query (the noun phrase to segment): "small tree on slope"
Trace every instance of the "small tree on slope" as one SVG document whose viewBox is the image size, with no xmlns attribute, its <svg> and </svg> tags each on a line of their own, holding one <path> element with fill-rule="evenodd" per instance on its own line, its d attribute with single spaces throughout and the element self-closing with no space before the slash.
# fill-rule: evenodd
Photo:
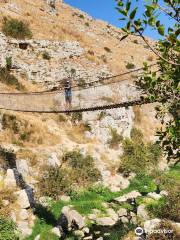
<svg viewBox="0 0 180 240">
<path fill-rule="evenodd" d="M 175 163 L 179 162 L 180 156 L 179 148 L 180 142 L 180 96 L 179 92 L 180 88 L 180 42 L 179 38 L 180 30 L 180 0 L 149 0 L 144 1 L 144 6 L 142 6 L 142 1 L 117 0 L 117 9 L 122 16 L 121 20 L 125 21 L 125 25 L 123 29 L 125 33 L 121 40 L 122 40 L 131 35 L 139 36 L 157 57 L 158 73 L 148 69 L 147 65 L 144 64 L 144 75 L 137 81 L 137 85 L 142 89 L 145 94 L 145 97 L 149 99 L 153 102 L 155 101 L 159 102 L 159 106 L 156 106 L 157 116 L 165 126 L 164 128 L 157 131 L 157 135 L 159 136 L 159 140 L 167 156 L 168 161 L 174 159 Z M 156 47 L 152 46 L 144 34 L 148 27 L 149 28 L 159 34 L 159 40 Z M 140 15 L 140 4 L 144 12 Z"/>
</svg>

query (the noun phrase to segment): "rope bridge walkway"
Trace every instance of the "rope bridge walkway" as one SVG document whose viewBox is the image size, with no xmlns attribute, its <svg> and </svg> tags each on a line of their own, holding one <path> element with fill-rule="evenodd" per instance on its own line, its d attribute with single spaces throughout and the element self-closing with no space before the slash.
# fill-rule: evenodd
<svg viewBox="0 0 180 240">
<path fill-rule="evenodd" d="M 73 89 L 73 99 L 71 109 L 67 109 L 65 101 L 64 91 L 61 90 L 57 91 L 48 92 L 48 91 L 41 92 L 19 93 L 0 93 L 0 109 L 9 110 L 20 112 L 48 113 L 59 113 L 82 112 L 109 109 L 132 106 L 136 105 L 140 105 L 149 103 L 149 100 L 142 100 L 140 96 L 143 94 L 131 83 L 131 81 L 126 79 L 122 80 L 120 77 L 128 73 L 124 73 L 115 76 L 104 79 L 99 80 L 102 85 L 91 85 L 80 88 L 76 86 Z M 140 71 L 142 68 L 127 72 L 129 73 Z M 108 82 L 104 86 L 104 81 Z M 114 79 L 114 81 L 108 81 Z"/>
</svg>

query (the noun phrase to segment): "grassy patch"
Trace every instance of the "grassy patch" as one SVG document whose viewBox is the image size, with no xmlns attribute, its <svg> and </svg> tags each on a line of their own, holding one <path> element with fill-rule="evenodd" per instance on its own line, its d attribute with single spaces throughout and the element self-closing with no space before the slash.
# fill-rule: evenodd
<svg viewBox="0 0 180 240">
<path fill-rule="evenodd" d="M 32 38 L 32 33 L 30 29 L 29 28 L 28 24 L 23 22 L 23 21 L 17 19 L 9 18 L 9 19 L 5 17 L 3 23 L 2 30 L 5 35 L 8 36 L 18 39 Z"/>
<path fill-rule="evenodd" d="M 127 69 L 132 70 L 130 69 L 135 69 L 136 65 L 135 67 L 135 64 L 131 63 L 127 63 L 126 66 Z"/>
<path fill-rule="evenodd" d="M 145 176 L 137 176 L 133 181 L 132 179 L 130 186 L 122 191 L 118 192 L 112 192 L 107 188 L 100 185 L 95 186 L 83 191 L 75 192 L 71 193 L 71 201 L 67 203 L 62 201 L 53 201 L 50 207 L 49 211 L 52 218 L 57 221 L 60 215 L 62 208 L 67 205 L 72 205 L 74 209 L 75 209 L 82 215 L 86 216 L 92 212 L 92 209 L 97 209 L 101 211 L 101 212 L 105 214 L 106 210 L 103 203 L 109 203 L 113 206 L 111 202 L 115 198 L 120 196 L 133 190 L 148 191 L 154 191 L 155 187 L 152 182 L 152 178 Z M 34 240 L 34 237 L 41 233 L 42 235 L 48 233 L 53 226 L 53 221 L 49 219 L 48 220 L 49 216 L 46 212 L 46 210 L 43 214 L 41 210 L 41 214 L 38 214 L 39 217 L 36 222 L 32 234 L 27 240 Z M 119 232 L 116 232 L 113 228 L 108 230 L 111 234 L 112 238 L 106 238 L 109 239 L 119 239 Z M 124 207 L 127 209 L 132 210 L 131 204 L 126 203 L 117 206 Z M 69 236 L 69 239 L 76 239 L 72 236 Z M 144 190 L 143 186 L 146 184 L 147 188 Z M 72 161 L 71 165 L 75 166 L 74 161 Z M 122 228 L 118 228 L 121 232 L 122 232 Z M 68 240 L 68 235 L 67 238 Z"/>
<path fill-rule="evenodd" d="M 0 190 L 0 216 L 7 217 L 9 217 L 11 212 L 13 209 L 12 204 L 15 202 L 16 198 L 14 194 L 13 195 L 13 190 L 5 188 L 1 189 Z M 9 201 L 10 205 L 6 206 L 4 206 L 3 202 L 4 200 Z"/>
<path fill-rule="evenodd" d="M 6 218 L 0 217 L 0 239 L 5 240 L 5 239 L 8 240 L 18 240 L 19 238 L 16 232 L 15 233 L 16 229 L 16 225 L 11 221 Z"/>
<path fill-rule="evenodd" d="M 52 59 L 51 58 L 50 54 L 46 51 L 45 50 L 42 54 L 43 59 L 48 60 Z"/>
<path fill-rule="evenodd" d="M 31 235 L 32 236 L 27 237 L 26 240 L 34 240 L 34 238 L 39 234 L 43 234 L 41 235 L 47 234 L 48 234 L 48 233 L 52 227 L 52 226 L 47 224 L 44 219 L 37 219 L 35 222 L 35 227 L 34 225 L 33 231 Z"/>
<path fill-rule="evenodd" d="M 160 184 L 161 190 L 164 190 L 169 189 L 173 186 L 178 186 L 180 182 L 180 164 L 179 164 L 175 166 L 173 166 L 169 169 L 170 170 L 163 173 L 161 173 L 158 177 L 159 181 L 160 179 Z"/>
<path fill-rule="evenodd" d="M 140 174 L 138 175 L 134 178 L 130 184 L 129 188 L 132 189 L 134 189 L 140 192 L 141 193 L 145 194 L 147 193 L 156 191 L 157 187 L 155 183 L 152 178 L 147 175 Z"/>
</svg>

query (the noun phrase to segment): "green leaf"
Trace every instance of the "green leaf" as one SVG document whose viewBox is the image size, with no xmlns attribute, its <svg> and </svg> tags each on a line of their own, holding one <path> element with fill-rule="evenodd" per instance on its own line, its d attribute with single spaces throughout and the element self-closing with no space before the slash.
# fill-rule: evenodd
<svg viewBox="0 0 180 240">
<path fill-rule="evenodd" d="M 129 0 L 126 4 L 126 8 L 127 12 L 128 12 L 131 6 L 131 2 Z"/>
<path fill-rule="evenodd" d="M 140 19 L 136 20 L 135 19 L 134 24 L 138 27 L 140 27 L 142 22 L 141 21 Z"/>
<path fill-rule="evenodd" d="M 155 18 L 154 17 L 150 17 L 148 21 L 148 23 L 150 26 L 154 26 L 155 24 Z"/>
<path fill-rule="evenodd" d="M 125 35 L 119 40 L 121 41 L 125 39 L 130 35 L 128 34 L 126 35 Z"/>
<path fill-rule="evenodd" d="M 164 36 L 164 33 L 165 29 L 163 25 L 162 25 L 158 27 L 158 31 L 160 35 Z"/>
<path fill-rule="evenodd" d="M 145 13 L 147 17 L 151 17 L 151 15 L 152 15 L 150 10 L 146 10 Z"/>
<path fill-rule="evenodd" d="M 126 24 L 128 25 L 126 27 L 129 31 L 131 27 L 131 22 L 130 21 Z"/>
<path fill-rule="evenodd" d="M 123 2 L 121 1 L 119 1 L 118 4 L 118 6 L 122 7 L 123 6 Z"/>
<path fill-rule="evenodd" d="M 130 17 L 131 20 L 134 19 L 135 16 L 137 11 L 137 8 L 136 8 L 131 12 Z"/>
<path fill-rule="evenodd" d="M 159 19 L 156 23 L 156 27 L 159 27 L 160 25 L 160 23 Z"/>
<path fill-rule="evenodd" d="M 180 27 L 175 33 L 176 36 L 178 37 L 180 34 Z"/>
</svg>

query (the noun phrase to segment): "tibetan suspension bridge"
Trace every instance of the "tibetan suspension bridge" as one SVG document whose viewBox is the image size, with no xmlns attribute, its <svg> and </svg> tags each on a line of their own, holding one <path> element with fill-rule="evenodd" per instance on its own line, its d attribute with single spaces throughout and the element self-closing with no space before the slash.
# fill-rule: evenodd
<svg viewBox="0 0 180 240">
<path fill-rule="evenodd" d="M 20 112 L 49 113 L 62 113 L 94 111 L 99 110 L 118 108 L 123 107 L 127 107 L 136 105 L 140 105 L 149 103 L 149 101 L 141 98 L 141 93 L 131 81 L 126 79 L 122 79 L 122 75 L 123 76 L 137 72 L 139 75 L 143 68 L 139 68 L 131 71 L 114 76 L 100 79 L 97 81 L 87 83 L 84 87 L 80 87 L 77 85 L 72 87 L 73 93 L 73 99 L 71 108 L 69 109 L 66 108 L 64 93 L 63 88 L 55 91 L 29 92 L 19 93 L 0 93 L 0 109 L 4 110 L 8 110 Z M 156 64 L 150 65 L 152 66 Z"/>
</svg>

